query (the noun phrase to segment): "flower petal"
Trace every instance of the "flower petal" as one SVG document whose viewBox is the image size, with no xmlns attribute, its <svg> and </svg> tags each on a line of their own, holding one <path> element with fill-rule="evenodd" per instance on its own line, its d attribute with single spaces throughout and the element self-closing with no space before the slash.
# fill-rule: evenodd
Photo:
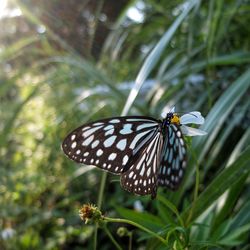
<svg viewBox="0 0 250 250">
<path fill-rule="evenodd" d="M 183 125 L 182 124 L 181 129 L 182 133 L 187 136 L 202 136 L 207 134 L 207 132 L 200 129 L 198 129 L 190 127 Z"/>
<path fill-rule="evenodd" d="M 183 115 L 182 117 L 181 115 L 180 122 L 182 124 L 203 124 L 205 120 L 204 121 L 204 117 L 201 114 L 201 113 L 197 111 L 194 111 Z"/>
</svg>

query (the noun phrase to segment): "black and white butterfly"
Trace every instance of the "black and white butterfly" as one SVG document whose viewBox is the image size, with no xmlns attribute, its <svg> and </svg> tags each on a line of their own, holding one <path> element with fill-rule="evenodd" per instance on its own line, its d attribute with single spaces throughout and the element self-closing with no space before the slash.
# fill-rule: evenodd
<svg viewBox="0 0 250 250">
<path fill-rule="evenodd" d="M 94 165 L 111 173 L 121 175 L 121 186 L 128 191 L 138 195 L 147 195 L 151 194 L 152 199 L 156 197 L 158 186 L 164 186 L 173 190 L 177 189 L 182 179 L 187 164 L 186 149 L 185 143 L 181 129 L 180 119 L 175 113 L 169 112 L 164 120 L 157 120 L 153 118 L 144 116 L 129 116 L 109 118 L 85 124 L 71 132 L 65 139 L 62 144 L 62 148 L 64 152 L 69 158 L 78 163 L 82 163 L 88 165 Z"/>
</svg>

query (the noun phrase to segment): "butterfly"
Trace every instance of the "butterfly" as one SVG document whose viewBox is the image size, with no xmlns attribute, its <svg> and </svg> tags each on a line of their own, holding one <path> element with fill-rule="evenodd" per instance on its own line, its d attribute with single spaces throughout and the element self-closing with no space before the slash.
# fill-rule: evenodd
<svg viewBox="0 0 250 250">
<path fill-rule="evenodd" d="M 151 117 L 143 116 L 128 116 L 108 118 L 85 124 L 76 129 L 67 135 L 62 144 L 62 148 L 64 152 L 71 160 L 88 165 L 94 165 L 104 170 L 114 174 L 120 175 L 120 181 L 122 188 L 137 195 L 151 195 L 152 199 L 156 197 L 157 193 L 157 188 L 160 186 L 166 187 L 172 190 L 176 190 L 179 186 L 183 177 L 187 164 L 187 151 L 185 141 L 183 137 L 182 127 L 189 128 L 181 123 L 181 118 L 189 123 L 192 121 L 197 124 L 202 124 L 204 119 L 199 112 L 195 111 L 181 117 L 172 111 L 169 111 L 163 120 L 158 120 Z M 202 135 L 201 130 L 190 128 L 193 136 L 197 130 Z M 196 117 L 192 120 L 192 115 Z"/>
</svg>

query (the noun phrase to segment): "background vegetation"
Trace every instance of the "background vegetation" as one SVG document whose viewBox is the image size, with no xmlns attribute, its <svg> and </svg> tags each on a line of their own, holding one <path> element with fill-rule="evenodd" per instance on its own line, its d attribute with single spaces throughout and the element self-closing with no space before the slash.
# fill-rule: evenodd
<svg viewBox="0 0 250 250">
<path fill-rule="evenodd" d="M 133 249 L 249 249 L 250 205 L 249 172 L 250 168 L 249 128 L 250 120 L 250 68 L 250 2 L 246 0 L 185 0 L 166 1 L 162 0 L 128 1 L 59 1 L 9 0 L 0 20 L 1 29 L 0 44 L 0 165 L 0 249 L 94 249 L 97 241 L 97 249 L 127 249 L 132 245 Z M 160 188 L 157 199 L 152 201 L 149 197 L 136 197 L 120 189 L 119 178 L 88 166 L 79 166 L 65 157 L 60 148 L 61 141 L 69 131 L 88 121 L 123 114 L 138 114 L 160 117 L 162 110 L 176 104 L 178 112 L 198 110 L 207 118 L 204 127 L 209 136 L 189 140 L 189 165 L 182 185 L 176 193 Z M 104 215 L 114 218 L 124 218 L 145 227 L 163 238 L 165 242 L 158 241 L 155 236 L 127 223 L 109 223 L 96 234 L 96 224 L 85 224 L 79 219 L 78 211 L 83 203 L 98 204 Z M 117 230 L 121 225 L 129 231 L 123 238 L 118 235 Z M 100 185 L 104 183 L 104 193 Z"/>
</svg>

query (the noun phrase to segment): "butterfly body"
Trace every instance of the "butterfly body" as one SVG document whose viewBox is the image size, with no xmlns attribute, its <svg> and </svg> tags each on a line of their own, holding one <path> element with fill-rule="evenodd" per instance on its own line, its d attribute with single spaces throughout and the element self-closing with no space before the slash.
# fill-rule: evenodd
<svg viewBox="0 0 250 250">
<path fill-rule="evenodd" d="M 152 199 L 156 197 L 157 189 L 158 186 L 165 186 L 173 190 L 177 188 L 182 179 L 186 163 L 186 148 L 178 120 L 178 116 L 170 112 L 163 121 L 144 116 L 129 116 L 108 118 L 86 124 L 72 131 L 65 139 L 62 144 L 62 148 L 65 154 L 71 159 L 78 163 L 82 163 L 88 165 L 94 165 L 111 173 L 121 175 L 121 186 L 126 190 L 135 194 L 142 195 L 147 195 L 151 194 Z"/>
</svg>

